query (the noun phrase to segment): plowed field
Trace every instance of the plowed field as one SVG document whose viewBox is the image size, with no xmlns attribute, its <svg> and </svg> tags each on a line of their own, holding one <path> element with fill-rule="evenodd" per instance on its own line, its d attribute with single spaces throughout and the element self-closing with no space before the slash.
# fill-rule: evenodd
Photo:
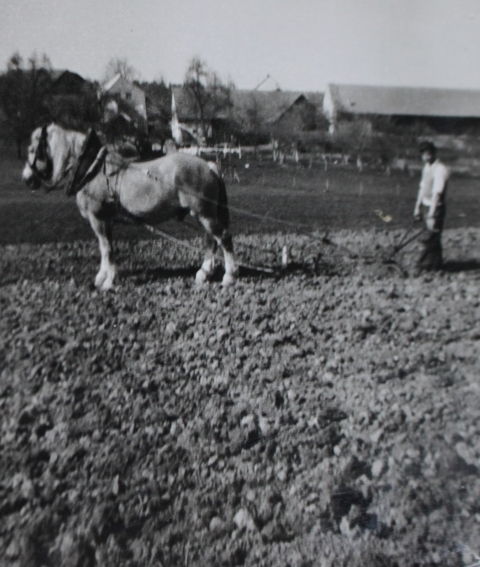
<svg viewBox="0 0 480 567">
<path fill-rule="evenodd" d="M 445 231 L 446 272 L 418 277 L 405 277 L 391 265 L 351 259 L 302 236 L 271 234 L 235 237 L 238 257 L 257 264 L 279 266 L 281 247 L 287 242 L 292 254 L 291 269 L 271 275 L 244 271 L 235 287 L 223 290 L 217 281 L 197 290 L 193 278 L 200 259 L 195 254 L 155 240 L 118 244 L 119 283 L 114 292 L 100 294 L 91 287 L 99 258 L 95 241 L 4 245 L 1 258 L 0 381 L 0 564 L 8 566 L 278 566 L 395 566 L 430 565 L 461 566 L 475 563 L 474 552 L 480 552 L 480 445 L 478 411 L 480 404 L 480 309 L 479 228 Z M 357 230 L 332 233 L 333 240 L 361 253 L 386 249 L 401 233 Z M 407 268 L 411 257 L 407 252 L 401 260 Z"/>
</svg>

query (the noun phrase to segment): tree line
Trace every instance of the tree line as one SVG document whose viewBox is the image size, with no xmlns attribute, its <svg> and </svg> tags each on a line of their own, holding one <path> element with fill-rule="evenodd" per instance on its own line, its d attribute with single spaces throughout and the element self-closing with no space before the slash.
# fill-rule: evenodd
<svg viewBox="0 0 480 567">
<path fill-rule="evenodd" d="M 293 146 L 301 148 L 355 154 L 373 153 L 383 162 L 387 163 L 396 155 L 404 153 L 404 149 L 414 144 L 420 132 L 414 131 L 399 133 L 390 123 L 372 125 L 372 121 L 359 118 L 341 123 L 333 135 L 328 133 L 328 122 L 322 114 L 313 110 L 311 105 L 300 109 L 277 122 L 266 122 L 259 100 L 252 92 L 240 109 L 234 103 L 236 87 L 231 78 L 224 80 L 201 59 L 196 56 L 189 61 L 182 86 L 196 120 L 198 137 L 209 138 L 209 126 L 221 116 L 224 130 L 218 129 L 216 142 L 232 138 L 243 144 L 254 145 L 274 140 L 284 147 Z M 99 82 L 83 81 L 73 96 L 58 96 L 55 91 L 55 74 L 49 56 L 33 54 L 26 61 L 17 51 L 8 60 L 5 72 L 0 73 L 0 117 L 4 121 L 8 137 L 15 144 L 18 157 L 22 155 L 22 147 L 36 127 L 52 120 L 68 128 L 84 130 L 91 126 L 103 131 L 107 139 L 121 135 L 114 125 L 105 123 L 105 108 L 106 100 Z M 113 58 L 106 65 L 102 83 L 118 74 L 142 88 L 149 100 L 153 101 L 157 112 L 153 136 L 163 142 L 170 136 L 172 90 L 163 79 L 151 82 L 142 81 L 139 72 L 124 58 Z M 119 107 L 126 111 L 127 102 L 119 100 Z"/>
<path fill-rule="evenodd" d="M 102 94 L 101 83 L 85 81 L 75 96 L 59 96 L 55 91 L 55 72 L 48 56 L 34 54 L 26 60 L 17 51 L 8 60 L 6 70 L 0 74 L 0 120 L 2 116 L 9 137 L 15 144 L 20 158 L 22 146 L 36 127 L 48 121 L 55 121 L 66 127 L 84 130 L 90 126 L 95 126 L 105 132 L 109 127 L 104 121 L 105 98 Z M 241 111 L 235 108 L 234 101 L 235 85 L 231 78 L 224 80 L 199 57 L 194 57 L 189 62 L 182 85 L 185 94 L 196 119 L 198 136 L 209 139 L 209 127 L 220 115 L 229 126 L 221 134 L 223 140 L 233 136 L 245 143 L 267 141 L 272 134 L 272 126 L 266 126 L 254 97 Z M 142 81 L 139 72 L 124 58 L 114 58 L 107 63 L 102 84 L 118 73 L 144 90 L 148 99 L 153 102 L 157 112 L 155 128 L 157 137 L 164 138 L 170 134 L 172 91 L 163 79 L 151 82 Z M 279 137 L 285 137 L 286 132 L 280 131 L 273 133 Z"/>
<path fill-rule="evenodd" d="M 0 75 L 0 110 L 2 111 L 8 137 L 15 143 L 17 155 L 21 159 L 22 145 L 30 136 L 35 127 L 50 121 L 61 121 L 63 116 L 69 122 L 71 127 L 83 127 L 96 124 L 100 121 L 100 107 L 98 103 L 97 89 L 98 85 L 90 82 L 85 82 L 75 97 L 55 97 L 54 82 L 54 75 L 50 59 L 45 55 L 39 56 L 34 53 L 26 62 L 17 51 L 9 58 L 6 71 Z"/>
</svg>

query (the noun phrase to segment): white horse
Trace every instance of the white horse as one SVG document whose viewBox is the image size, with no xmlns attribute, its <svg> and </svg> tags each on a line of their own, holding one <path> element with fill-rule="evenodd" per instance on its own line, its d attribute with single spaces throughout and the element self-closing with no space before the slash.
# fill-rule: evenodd
<svg viewBox="0 0 480 567">
<path fill-rule="evenodd" d="M 93 130 L 87 135 L 78 132 L 68 131 L 55 124 L 35 129 L 32 135 L 26 164 L 22 173 L 23 180 L 31 187 L 39 187 L 42 183 L 51 188 L 66 185 L 66 192 L 70 195 L 76 194 L 76 201 L 82 216 L 88 220 L 99 241 L 101 260 L 100 268 L 95 279 L 95 286 L 104 291 L 112 287 L 116 271 L 112 256 L 112 229 L 115 221 L 126 217 L 137 222 L 157 223 L 173 218 L 183 219 L 189 213 L 200 222 L 206 231 L 208 247 L 203 263 L 196 275 L 196 282 L 202 284 L 211 276 L 215 266 L 215 254 L 218 243 L 224 252 L 225 270 L 222 285 L 227 286 L 234 282 L 238 274 L 238 268 L 233 256 L 232 238 L 228 230 L 229 215 L 225 185 L 215 165 L 200 158 L 180 153 L 174 153 L 155 160 L 139 163 L 130 163 L 104 148 Z"/>
</svg>

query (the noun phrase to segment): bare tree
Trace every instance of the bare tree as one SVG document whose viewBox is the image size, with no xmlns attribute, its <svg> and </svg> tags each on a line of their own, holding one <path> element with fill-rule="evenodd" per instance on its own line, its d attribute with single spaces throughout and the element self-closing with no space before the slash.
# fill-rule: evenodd
<svg viewBox="0 0 480 567">
<path fill-rule="evenodd" d="M 226 84 L 222 81 L 217 73 L 209 69 L 206 63 L 197 57 L 194 57 L 189 64 L 185 77 L 184 86 L 192 101 L 201 135 L 206 137 L 208 133 L 208 125 L 212 120 L 218 116 L 221 111 L 231 108 L 232 104 L 232 92 L 235 87 L 230 79 Z"/>
<path fill-rule="evenodd" d="M 106 82 L 118 74 L 130 81 L 139 80 L 140 74 L 138 70 L 129 63 L 126 57 L 122 58 L 117 58 L 110 59 L 106 66 L 104 74 L 104 82 Z"/>
</svg>

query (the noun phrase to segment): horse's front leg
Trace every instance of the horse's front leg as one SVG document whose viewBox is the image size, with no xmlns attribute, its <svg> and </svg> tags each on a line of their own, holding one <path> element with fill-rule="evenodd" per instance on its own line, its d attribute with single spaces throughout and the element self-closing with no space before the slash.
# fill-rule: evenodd
<svg viewBox="0 0 480 567">
<path fill-rule="evenodd" d="M 225 268 L 225 273 L 221 284 L 225 287 L 234 283 L 238 276 L 239 271 L 233 253 L 233 247 L 232 238 L 227 228 L 217 221 L 204 217 L 200 217 L 200 221 L 206 230 L 210 238 L 212 237 L 222 249 L 224 254 Z M 210 257 L 213 263 L 215 251 L 211 255 L 207 255 L 201 268 L 197 274 L 196 279 L 197 283 L 203 283 L 206 277 L 202 281 L 202 272 L 206 272 L 205 267 L 209 265 Z M 211 266 L 213 270 L 214 265 Z"/>
<path fill-rule="evenodd" d="M 114 277 L 115 279 L 116 269 L 113 260 L 112 233 L 112 223 L 107 221 L 101 220 L 91 212 L 88 216 L 92 228 L 98 239 L 101 257 L 100 269 L 95 279 L 95 286 L 101 290 L 106 291 L 112 288 Z"/>
<path fill-rule="evenodd" d="M 214 238 L 211 234 L 207 233 L 206 236 L 206 253 L 201 268 L 197 271 L 196 276 L 196 283 L 200 285 L 209 279 L 213 273 L 215 269 L 215 255 L 217 247 L 217 244 Z"/>
</svg>

